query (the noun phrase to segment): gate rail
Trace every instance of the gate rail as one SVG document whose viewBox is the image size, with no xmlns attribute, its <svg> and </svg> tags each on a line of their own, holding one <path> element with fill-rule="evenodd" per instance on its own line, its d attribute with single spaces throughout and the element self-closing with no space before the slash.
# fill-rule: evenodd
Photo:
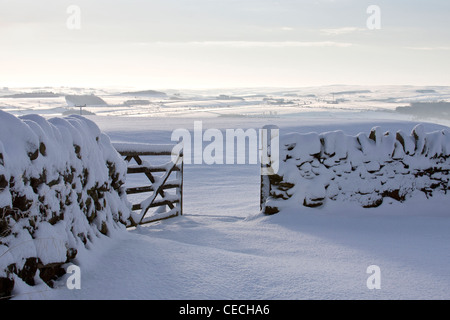
<svg viewBox="0 0 450 320">
<path fill-rule="evenodd" d="M 150 185 L 126 188 L 127 195 L 152 192 L 149 196 L 141 202 L 132 204 L 132 212 L 129 223 L 126 227 L 131 227 L 174 217 L 182 214 L 183 210 L 183 152 L 182 148 L 177 154 L 173 152 L 175 145 L 160 145 L 148 144 L 126 143 L 113 143 L 114 147 L 124 159 L 127 163 L 127 174 L 144 174 L 150 182 Z M 171 156 L 171 161 L 161 165 L 152 165 L 147 161 L 141 158 L 145 156 Z M 147 217 L 148 209 L 159 207 L 156 214 Z M 159 213 L 159 209 L 166 206 L 169 207 L 169 211 L 163 213 Z M 169 194 L 164 191 L 170 189 L 175 189 L 175 194 Z M 162 176 L 153 175 L 158 172 L 163 172 Z M 173 176 L 172 173 L 175 173 L 175 179 L 169 177 Z M 136 164 L 131 164 L 133 159 Z"/>
</svg>

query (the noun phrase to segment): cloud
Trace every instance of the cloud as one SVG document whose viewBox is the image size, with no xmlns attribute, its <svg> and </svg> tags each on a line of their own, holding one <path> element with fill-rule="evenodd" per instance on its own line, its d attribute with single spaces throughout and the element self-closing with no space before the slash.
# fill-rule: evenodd
<svg viewBox="0 0 450 320">
<path fill-rule="evenodd" d="M 245 48 L 261 47 L 278 48 L 303 47 L 349 47 L 354 44 L 346 42 L 322 41 L 313 42 L 303 41 L 190 41 L 188 42 L 161 42 L 147 43 L 150 44 L 154 44 L 162 46 L 191 46 L 218 47 Z"/>
<path fill-rule="evenodd" d="M 406 47 L 406 49 L 414 50 L 425 51 L 446 51 L 450 50 L 450 47 L 448 46 L 437 46 L 433 47 L 423 46 L 421 47 Z"/>
<path fill-rule="evenodd" d="M 321 29 L 320 32 L 325 35 L 339 35 L 352 33 L 365 31 L 368 30 L 364 28 L 352 27 L 341 27 L 341 28 Z"/>
</svg>

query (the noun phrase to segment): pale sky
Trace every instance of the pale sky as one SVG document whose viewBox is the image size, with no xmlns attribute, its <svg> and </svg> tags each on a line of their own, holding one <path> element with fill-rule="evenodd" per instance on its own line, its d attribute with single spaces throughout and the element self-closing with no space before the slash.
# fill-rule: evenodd
<svg viewBox="0 0 450 320">
<path fill-rule="evenodd" d="M 387 84 L 428 85 L 450 85 L 450 0 L 277 0 L 70 0 L 0 0 L 0 86 L 78 86 L 89 87 L 112 86 L 130 86 L 145 89 L 184 88 L 256 87 L 266 86 L 293 87 L 340 84 L 382 85 Z M 375 17 L 366 10 L 371 4 L 380 8 L 379 21 L 380 29 L 368 29 L 367 20 Z"/>
</svg>

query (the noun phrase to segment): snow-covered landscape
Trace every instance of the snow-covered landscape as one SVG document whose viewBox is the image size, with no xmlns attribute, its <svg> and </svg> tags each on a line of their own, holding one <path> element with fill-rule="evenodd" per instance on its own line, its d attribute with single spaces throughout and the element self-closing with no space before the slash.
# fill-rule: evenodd
<svg viewBox="0 0 450 320">
<path fill-rule="evenodd" d="M 331 118 L 349 117 L 367 119 L 367 117 L 392 119 L 429 121 L 446 125 L 450 124 L 450 115 L 445 110 L 434 113 L 416 115 L 404 108 L 418 102 L 434 104 L 450 100 L 450 86 L 365 86 L 334 85 L 328 86 L 293 88 L 254 88 L 196 89 L 138 90 L 126 87 L 116 88 L 39 87 L 12 88 L 5 87 L 0 90 L 0 109 L 18 116 L 33 113 L 49 116 L 58 116 L 70 114 L 109 116 L 173 118 L 215 118 L 220 117 L 247 118 L 284 118 L 293 116 Z"/>
<path fill-rule="evenodd" d="M 449 196 L 445 191 L 428 198 L 424 192 L 418 192 L 403 202 L 392 199 L 375 208 L 365 208 L 347 201 L 329 201 L 315 209 L 303 206 L 285 208 L 273 216 L 260 213 L 260 164 L 192 164 L 184 164 L 183 215 L 173 218 L 131 228 L 115 228 L 106 236 L 101 233 L 94 237 L 88 248 L 80 248 L 72 263 L 81 269 L 81 289 L 69 290 L 66 284 L 69 273 L 55 281 L 55 287 L 51 288 L 35 275 L 35 286 L 30 286 L 15 276 L 14 299 L 336 299 L 450 299 L 450 235 Z M 424 119 L 395 112 L 395 107 L 417 101 L 443 101 L 448 99 L 449 88 L 418 92 L 429 88 L 391 87 L 383 96 L 380 89 L 362 93 L 358 87 L 344 89 L 353 100 L 333 103 L 322 102 L 325 96 L 332 97 L 337 88 L 319 88 L 279 91 L 274 98 L 270 90 L 263 96 L 296 103 L 275 106 L 261 99 L 264 89 L 257 90 L 257 97 L 247 98 L 249 91 L 219 91 L 236 98 L 229 100 L 219 100 L 191 93 L 179 101 L 151 97 L 149 106 L 122 106 L 118 98 L 94 92 L 109 105 L 82 107 L 96 115 L 84 115 L 113 141 L 121 144 L 134 143 L 171 144 L 172 131 L 182 128 L 193 131 L 194 121 L 202 121 L 203 129 L 258 129 L 268 124 L 277 125 L 282 136 L 289 133 L 321 133 L 340 130 L 349 135 L 368 134 L 372 128 L 379 127 L 380 132 L 403 132 L 410 134 L 416 125 L 420 123 L 425 133 L 447 130 L 448 118 Z M 63 110 L 70 108 L 61 97 L 42 99 L 37 104 L 34 98 L 4 98 L 0 99 L 2 109 L 18 116 L 37 113 L 48 119 L 62 116 Z M 380 289 L 368 289 L 368 266 L 379 266 L 381 285 Z M 185 93 L 177 92 L 177 98 Z"/>
<path fill-rule="evenodd" d="M 154 300 L 151 316 L 197 316 L 260 315 L 281 319 L 274 301 L 321 300 L 450 300 L 450 52 L 450 1 L 258 0 L 44 1 L 0 1 L 0 300 Z M 296 306 L 288 316 L 305 312 Z"/>
</svg>

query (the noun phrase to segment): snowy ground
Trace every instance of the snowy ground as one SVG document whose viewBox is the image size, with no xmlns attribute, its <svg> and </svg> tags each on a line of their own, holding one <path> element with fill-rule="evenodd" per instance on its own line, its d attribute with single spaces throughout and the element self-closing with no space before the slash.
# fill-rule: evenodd
<svg viewBox="0 0 450 320">
<path fill-rule="evenodd" d="M 387 204 L 371 209 L 355 208 L 345 204 L 336 204 L 314 209 L 304 207 L 271 216 L 259 216 L 259 165 L 185 165 L 184 180 L 184 215 L 114 235 L 111 239 L 99 239 L 94 250 L 79 253 L 77 262 L 81 269 L 81 290 L 68 290 L 63 279 L 56 290 L 48 290 L 42 286 L 35 288 L 33 293 L 19 295 L 17 299 L 450 299 L 450 217 L 448 210 L 450 200 L 448 195 L 427 201 L 423 198 L 412 199 L 404 204 Z M 368 133 L 375 124 L 386 130 L 410 132 L 417 123 L 359 117 L 335 114 L 331 117 L 283 118 L 242 118 L 210 117 L 203 119 L 203 128 L 259 128 L 265 124 L 278 124 L 282 132 L 322 132 L 340 129 L 349 134 Z M 180 128 L 193 129 L 193 118 L 140 118 L 91 116 L 93 120 L 116 142 L 130 142 L 170 143 L 170 135 L 173 129 Z M 370 275 L 366 271 L 369 265 L 379 265 L 381 272 L 381 289 L 369 290 L 365 282 Z M 433 124 L 424 124 L 425 132 L 443 128 Z"/>
</svg>

